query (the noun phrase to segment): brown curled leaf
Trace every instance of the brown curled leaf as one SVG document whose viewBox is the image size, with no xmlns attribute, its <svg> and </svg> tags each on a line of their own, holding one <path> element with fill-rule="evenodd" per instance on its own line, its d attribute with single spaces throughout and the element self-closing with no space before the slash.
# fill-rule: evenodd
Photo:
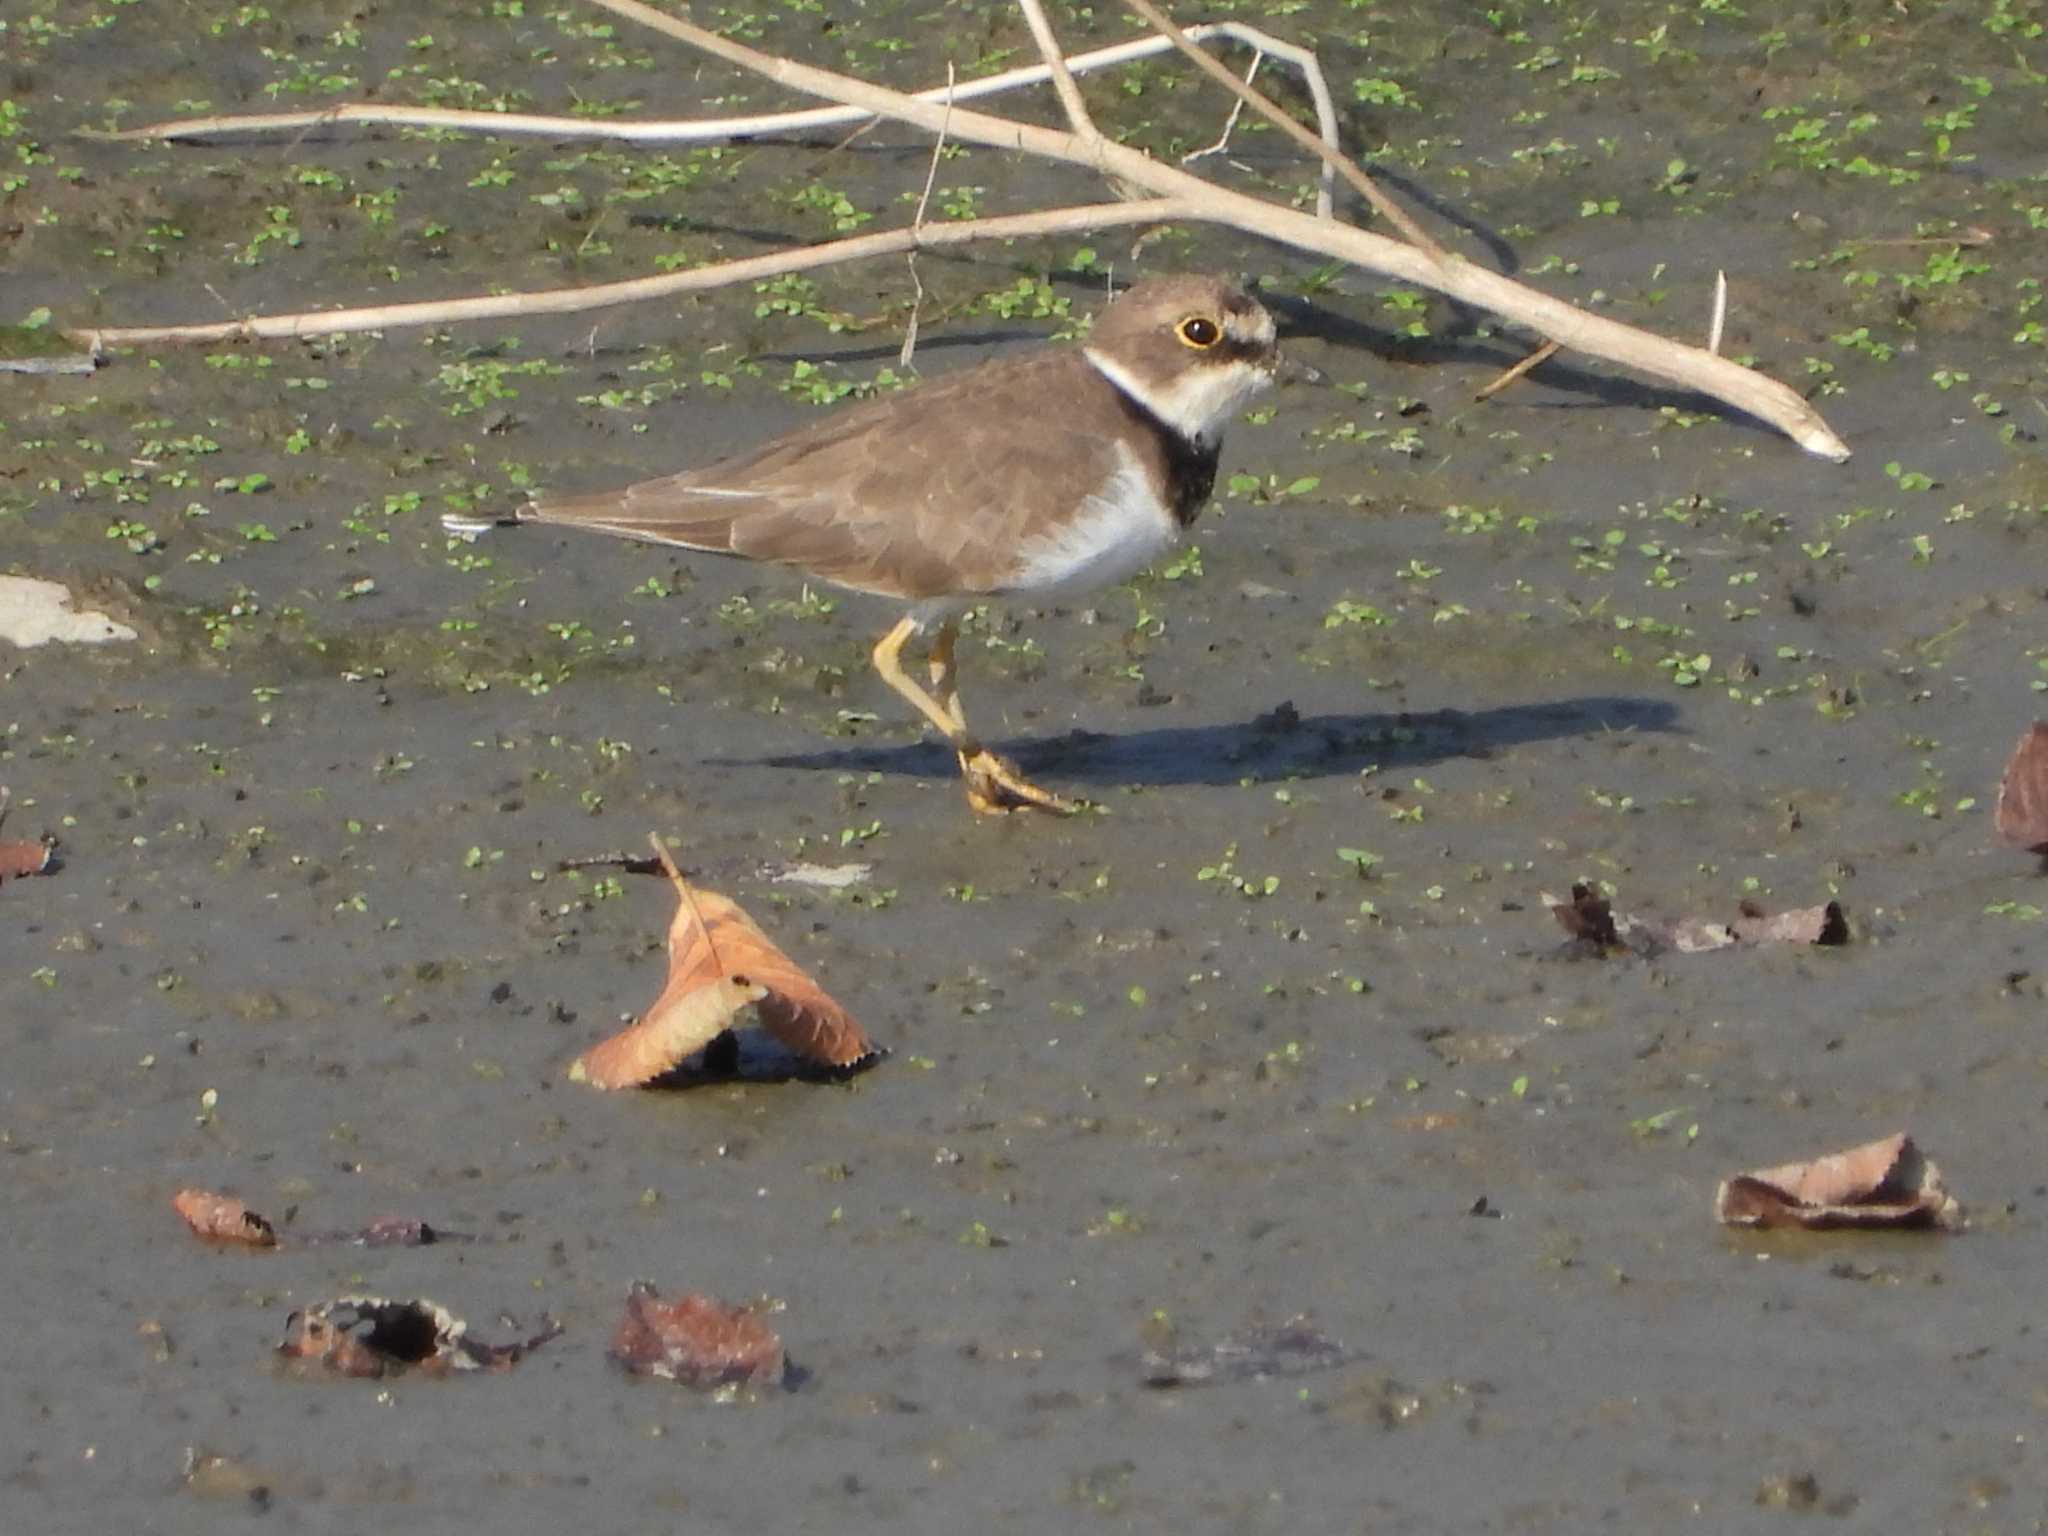
<svg viewBox="0 0 2048 1536">
<path fill-rule="evenodd" d="M 2048 722 L 2037 721 L 2021 736 L 2009 760 L 2001 782 L 1996 804 L 1995 825 L 2001 839 L 2036 854 L 2048 855 Z"/>
<path fill-rule="evenodd" d="M 270 1221 L 250 1210 L 238 1199 L 195 1188 L 185 1188 L 177 1192 L 171 1203 L 194 1233 L 209 1240 L 268 1248 L 277 1246 L 278 1238 Z"/>
<path fill-rule="evenodd" d="M 1898 1133 L 1842 1152 L 1735 1176 L 1720 1183 L 1715 1200 L 1716 1218 L 1725 1224 L 1752 1227 L 1798 1226 L 1808 1228 L 1934 1228 L 1953 1232 L 1964 1225 L 1964 1208 L 1946 1189 L 1936 1166 L 1923 1157 L 1906 1133 Z"/>
<path fill-rule="evenodd" d="M 678 893 L 678 909 L 668 936 L 669 973 L 662 993 L 639 1021 L 580 1056 L 571 1068 L 570 1077 L 608 1090 L 640 1085 L 661 1076 L 730 1028 L 737 1014 L 751 1003 L 762 1025 L 786 1047 L 822 1065 L 847 1068 L 871 1059 L 876 1050 L 854 1018 L 770 940 L 737 903 L 719 893 L 689 884 L 657 836 L 653 843 Z"/>
<path fill-rule="evenodd" d="M 54 853 L 54 846 L 44 841 L 12 840 L 0 840 L 0 882 L 44 873 L 49 869 Z"/>
<path fill-rule="evenodd" d="M 529 1339 L 503 1344 L 487 1344 L 469 1337 L 466 1322 L 431 1300 L 393 1300 L 371 1296 L 343 1296 L 290 1314 L 278 1353 L 290 1359 L 312 1361 L 339 1375 L 373 1378 L 403 1368 L 417 1368 L 431 1376 L 473 1370 L 504 1371 L 563 1330 L 551 1320 Z"/>
<path fill-rule="evenodd" d="M 692 1292 L 670 1302 L 661 1301 L 654 1287 L 643 1280 L 630 1287 L 624 1313 L 609 1346 L 612 1357 L 632 1372 L 674 1380 L 693 1387 L 712 1387 L 728 1383 L 773 1387 L 782 1383 L 787 1363 L 781 1339 L 751 1309 L 727 1305 L 704 1293 Z"/>
</svg>

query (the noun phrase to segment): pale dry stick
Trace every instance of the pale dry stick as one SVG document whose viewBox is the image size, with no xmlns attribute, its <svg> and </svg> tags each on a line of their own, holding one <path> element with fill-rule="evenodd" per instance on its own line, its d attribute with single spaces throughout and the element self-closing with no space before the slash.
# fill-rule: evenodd
<svg viewBox="0 0 2048 1536">
<path fill-rule="evenodd" d="M 1018 0 L 1071 129 L 1081 139 L 1092 141 L 1101 137 L 1088 111 L 1040 0 Z"/>
<path fill-rule="evenodd" d="M 899 355 L 899 366 L 906 369 L 911 367 L 918 336 L 921 307 L 925 293 L 917 268 L 916 249 L 914 245 L 905 256 L 914 289 L 914 297 Z M 926 179 L 913 215 L 911 229 L 914 234 L 922 227 L 945 144 L 944 124 L 936 137 Z M 949 62 L 948 68 L 949 86 L 952 81 L 953 67 Z"/>
<path fill-rule="evenodd" d="M 1494 379 L 1473 392 L 1474 401 L 1483 401 L 1500 392 L 1562 350 L 1561 345 L 1554 340 L 1546 340 L 1526 357 L 1505 370 Z"/>
<path fill-rule="evenodd" d="M 163 121 L 115 131 L 81 130 L 81 136 L 111 142 L 188 142 L 230 135 L 249 135 L 346 125 L 425 128 L 479 133 L 486 136 L 597 140 L 654 147 L 785 135 L 870 121 L 877 115 L 859 107 L 831 106 L 732 118 L 642 122 L 365 103 L 341 103 L 323 109 L 299 112 L 226 115 Z M 1299 70 L 1314 105 L 1322 139 L 1334 148 L 1340 141 L 1335 101 L 1315 53 L 1242 23 L 1229 21 L 1198 24 L 1183 30 L 1192 40 L 1230 39 Z M 1092 73 L 1173 51 L 1171 41 L 1151 34 L 1076 55 L 1064 61 L 1071 74 Z M 1052 79 L 1049 67 L 1039 63 L 960 83 L 952 99 L 967 101 L 1040 85 Z M 1318 213 L 1326 218 L 1332 214 L 1335 172 L 1326 164 L 1319 182 Z M 922 100 L 943 101 L 948 87 L 934 86 L 913 94 Z"/>
<path fill-rule="evenodd" d="M 63 334 L 91 352 L 158 343 L 203 344 L 234 340 L 281 340 L 551 314 L 579 313 L 633 304 L 918 249 L 948 248 L 987 241 L 1085 233 L 1116 226 L 1198 220 L 1200 213 L 1182 199 L 1158 198 L 1088 205 L 874 232 L 831 242 L 796 247 L 701 268 L 580 288 L 246 317 L 236 320 L 195 325 L 69 328 Z"/>
<path fill-rule="evenodd" d="M 959 139 L 1089 167 L 1185 205 L 1182 217 L 1220 224 L 1272 241 L 1338 259 L 1437 291 L 1527 326 L 1568 347 L 1713 396 L 1778 428 L 1808 452 L 1839 462 L 1852 452 L 1802 396 L 1780 382 L 1710 353 L 1589 312 L 1449 253 L 1443 259 L 1391 238 L 1231 191 L 1109 139 L 1084 144 L 1072 134 L 962 108 L 947 115 L 932 103 L 795 60 L 769 55 L 633 0 L 589 0 L 593 5 L 637 21 L 773 82 L 936 132 L 943 117 Z"/>
<path fill-rule="evenodd" d="M 1928 245 L 1954 245 L 1964 248 L 1975 248 L 1994 243 L 1996 238 L 1993 232 L 1980 226 L 1973 226 L 1953 235 L 1938 237 L 1895 237 L 1869 238 L 1848 242 L 1856 247 L 1912 247 Z"/>
<path fill-rule="evenodd" d="M 1717 276 L 1708 334 L 1705 347 L 1709 353 L 1719 355 L 1727 308 L 1728 286 L 1725 270 L 1717 270 Z"/>
<path fill-rule="evenodd" d="M 1336 146 L 1317 139 L 1246 80 L 1241 81 L 1211 55 L 1191 41 L 1172 19 L 1148 0 L 1124 0 L 1128 5 L 1206 74 L 1283 131 L 1294 142 L 1316 156 L 1339 175 L 1416 247 L 1439 262 L 1447 261 L 1449 254 L 1391 199 Z"/>
<path fill-rule="evenodd" d="M 1202 159 L 1224 152 L 1241 117 L 1245 103 L 1242 99 L 1235 99 L 1218 139 L 1210 146 L 1190 151 L 1182 155 L 1179 163 L 1184 167 Z M 1250 86 L 1265 55 L 1256 53 L 1244 77 L 1244 83 Z M 1324 168 L 1325 175 L 1330 174 L 1331 168 L 1326 164 Z"/>
</svg>

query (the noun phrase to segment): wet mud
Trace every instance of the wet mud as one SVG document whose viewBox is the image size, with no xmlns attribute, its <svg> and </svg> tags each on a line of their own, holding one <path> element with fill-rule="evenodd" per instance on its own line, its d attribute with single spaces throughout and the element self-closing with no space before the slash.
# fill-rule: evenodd
<svg viewBox="0 0 2048 1536">
<path fill-rule="evenodd" d="M 5 836 L 58 838 L 52 870 L 0 885 L 8 1391 L 0 1401 L 0 1524 L 11 1530 L 212 1530 L 243 1514 L 296 1529 L 1109 1530 L 1441 1532 L 1772 1527 L 1807 1510 L 1868 1530 L 2024 1531 L 2040 1522 L 2045 908 L 2039 861 L 1992 838 L 1999 768 L 2048 688 L 2048 359 L 2040 0 L 1920 7 L 1364 9 L 1322 1 L 1233 14 L 1321 48 L 1353 145 L 1462 252 L 1622 319 L 1697 338 L 1718 269 L 1732 285 L 1726 349 L 1809 391 L 1857 455 L 1836 467 L 1698 399 L 1568 357 L 1475 404 L 1530 339 L 1431 298 L 1223 232 L 1182 230 L 922 257 L 921 372 L 1070 334 L 1114 276 L 1199 266 L 1253 281 L 1324 382 L 1271 395 L 1228 438 L 1217 503 L 1170 565 L 1078 602 L 978 612 L 960 645 L 967 709 L 1033 775 L 1100 808 L 1070 821 L 970 815 L 951 764 L 867 668 L 891 608 L 768 570 L 534 529 L 451 543 L 439 515 L 680 468 L 893 382 L 913 289 L 901 259 L 591 316 L 120 354 L 91 376 L 0 374 L 0 573 L 59 579 L 137 639 L 0 652 L 0 777 L 15 797 Z M 142 149 L 77 130 L 350 99 L 697 116 L 780 100 L 591 9 L 136 4 L 8 14 L 0 140 L 0 323 L 123 324 L 609 280 L 907 220 L 931 150 L 910 132 L 667 152 L 366 130 Z M 750 912 L 890 1053 L 858 1076 L 820 1079 L 745 1041 L 736 1074 L 611 1094 L 567 1081 L 568 1064 L 661 990 L 667 882 L 563 861 L 645 848 L 649 831 Z M 1908 1130 L 1970 1212 L 1963 1235 L 1731 1232 L 1712 1219 L 1719 1179 Z M 777 6 L 713 19 L 759 45 L 918 87 L 1029 55 L 1006 6 Z M 437 1299 L 493 1340 L 565 1331 L 505 1374 L 308 1379 L 273 1358 L 288 1314 L 355 1293 Z M 605 1342 L 635 1281 L 760 1305 L 790 1358 L 782 1386 L 702 1394 L 618 1369 Z M 1841 903 L 1848 944 L 1572 959 L 1545 902 L 1578 882 L 1663 919 Z M 1155 60 L 1087 84 L 1106 124 L 1163 154 L 1212 141 L 1224 112 L 1180 67 Z M 950 218 L 1100 196 L 1081 175 L 977 151 L 941 160 L 932 205 Z M 230 1191 L 276 1224 L 276 1250 L 208 1248 L 170 1207 L 183 1186 Z M 1312 173 L 1243 124 L 1217 176 L 1306 198 Z M 290 1238 L 416 1220 L 475 1240 L 369 1249 Z M 1054 10 L 1071 47 L 1126 35 L 1112 8 Z M 792 864 L 872 866 L 839 889 L 775 880 Z"/>
</svg>

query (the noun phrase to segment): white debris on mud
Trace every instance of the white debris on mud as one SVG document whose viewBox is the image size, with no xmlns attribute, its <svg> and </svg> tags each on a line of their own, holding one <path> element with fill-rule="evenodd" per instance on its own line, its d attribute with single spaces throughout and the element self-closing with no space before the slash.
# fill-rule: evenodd
<svg viewBox="0 0 2048 1536">
<path fill-rule="evenodd" d="M 95 611 L 73 613 L 71 594 L 61 583 L 33 578 L 0 576 L 0 639 L 24 648 L 35 648 L 52 641 L 93 644 L 136 639 L 136 630 Z"/>
</svg>

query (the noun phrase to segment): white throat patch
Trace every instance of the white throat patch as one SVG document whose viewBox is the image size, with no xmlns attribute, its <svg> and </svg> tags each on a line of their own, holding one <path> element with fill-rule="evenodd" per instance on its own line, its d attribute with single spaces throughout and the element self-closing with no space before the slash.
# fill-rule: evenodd
<svg viewBox="0 0 2048 1536">
<path fill-rule="evenodd" d="M 1245 360 L 1192 367 L 1160 386 L 1147 386 L 1120 364 L 1093 346 L 1082 346 L 1083 356 L 1116 388 L 1181 437 L 1207 445 L 1218 441 L 1224 428 L 1245 404 L 1271 382 L 1271 376 Z"/>
</svg>

